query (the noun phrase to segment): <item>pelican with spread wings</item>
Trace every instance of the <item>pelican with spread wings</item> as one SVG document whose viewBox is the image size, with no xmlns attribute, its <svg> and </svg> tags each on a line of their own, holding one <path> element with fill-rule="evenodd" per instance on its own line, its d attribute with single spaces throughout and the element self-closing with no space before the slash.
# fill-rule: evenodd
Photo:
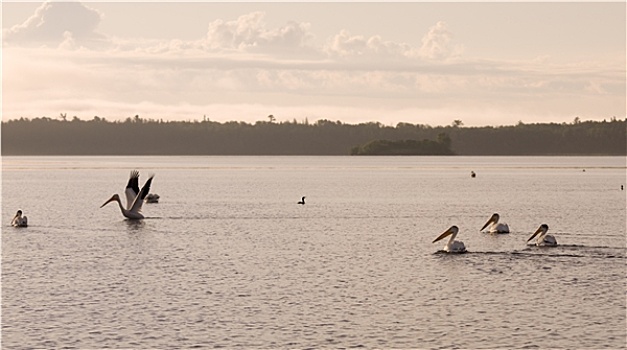
<svg viewBox="0 0 627 350">
<path fill-rule="evenodd" d="M 154 175 L 151 175 L 142 188 L 139 190 L 139 172 L 136 170 L 131 171 L 129 180 L 125 190 L 125 193 L 127 201 L 127 205 L 125 208 L 123 205 L 118 194 L 115 194 L 101 206 L 101 208 L 111 202 L 116 201 L 118 204 L 123 216 L 129 219 L 136 220 L 143 219 L 144 217 L 141 213 L 142 204 L 149 192 Z"/>
</svg>

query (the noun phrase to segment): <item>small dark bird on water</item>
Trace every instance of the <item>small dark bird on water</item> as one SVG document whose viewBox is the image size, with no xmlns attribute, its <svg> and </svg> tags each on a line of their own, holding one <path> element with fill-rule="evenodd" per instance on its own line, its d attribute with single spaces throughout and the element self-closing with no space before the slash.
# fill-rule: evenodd
<svg viewBox="0 0 627 350">
<path fill-rule="evenodd" d="M 302 201 L 297 202 L 297 204 L 299 204 L 304 205 L 305 203 L 305 196 L 303 196 L 301 200 Z"/>
<path fill-rule="evenodd" d="M 471 177 L 474 178 L 476 177 L 476 173 L 473 171 L 471 171 Z"/>
</svg>

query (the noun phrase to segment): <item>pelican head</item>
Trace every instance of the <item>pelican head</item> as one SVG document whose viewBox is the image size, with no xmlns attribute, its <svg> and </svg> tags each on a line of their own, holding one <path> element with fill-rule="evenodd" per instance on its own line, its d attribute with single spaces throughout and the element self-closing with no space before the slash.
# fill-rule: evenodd
<svg viewBox="0 0 627 350">
<path fill-rule="evenodd" d="M 22 210 L 18 210 L 15 216 L 16 217 L 21 217 L 23 214 Z"/>
<path fill-rule="evenodd" d="M 450 235 L 454 235 L 452 237 L 453 240 L 455 238 L 459 231 L 458 227 L 455 225 L 453 225 L 447 230 L 441 234 L 441 235 L 434 239 L 432 243 L 434 243 Z"/>
<path fill-rule="evenodd" d="M 506 223 L 498 223 L 500 217 L 498 213 L 494 213 L 490 218 L 484 225 L 480 230 L 481 231 L 482 231 L 487 227 L 489 226 L 489 232 L 492 233 L 508 233 L 510 232 L 509 227 Z"/>
<path fill-rule="evenodd" d="M 498 213 L 494 213 L 490 218 L 484 225 L 480 230 L 481 231 L 482 231 L 487 227 L 492 224 L 493 225 L 499 222 L 500 217 Z"/>
<path fill-rule="evenodd" d="M 546 234 L 549 228 L 547 224 L 542 224 L 532 235 L 527 241 L 528 242 L 538 235 L 541 235 L 537 237 L 539 238 Z"/>
<path fill-rule="evenodd" d="M 527 241 L 528 242 L 529 242 L 537 236 L 536 246 L 556 246 L 557 242 L 555 238 L 551 235 L 547 235 L 547 232 L 549 228 L 547 224 L 542 224 L 532 235 Z"/>
<path fill-rule="evenodd" d="M 458 226 L 452 225 L 450 228 L 434 239 L 432 243 L 434 243 L 448 236 L 451 236 L 449 240 L 443 250 L 450 253 L 465 253 L 466 249 L 464 243 L 460 241 L 454 241 L 459 231 Z"/>
<path fill-rule="evenodd" d="M 103 204 L 102 204 L 100 208 L 104 207 L 106 205 L 111 202 L 116 201 L 120 202 L 120 198 L 118 194 L 114 194 L 112 197 Z"/>
</svg>

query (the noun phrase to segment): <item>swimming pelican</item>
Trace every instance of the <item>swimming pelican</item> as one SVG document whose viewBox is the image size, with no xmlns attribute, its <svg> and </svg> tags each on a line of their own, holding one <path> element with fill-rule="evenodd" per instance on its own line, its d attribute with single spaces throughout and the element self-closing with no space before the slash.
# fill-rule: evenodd
<svg viewBox="0 0 627 350">
<path fill-rule="evenodd" d="M 101 208 L 113 201 L 117 201 L 121 211 L 124 216 L 129 219 L 143 219 L 144 217 L 141 213 L 142 205 L 150 189 L 151 184 L 154 174 L 149 178 L 141 189 L 141 192 L 139 189 L 139 172 L 135 170 L 131 172 L 129 180 L 125 190 L 125 193 L 127 201 L 127 208 L 124 208 L 121 202 L 119 195 L 115 194 L 101 206 Z"/>
<path fill-rule="evenodd" d="M 536 231 L 528 240 L 527 242 L 531 241 L 533 238 L 537 236 L 536 246 L 541 246 L 552 247 L 557 246 L 557 242 L 554 236 L 550 235 L 546 235 L 549 228 L 547 224 L 542 224 Z"/>
<path fill-rule="evenodd" d="M 450 235 L 451 236 L 449 240 L 445 246 L 443 250 L 449 253 L 465 253 L 466 249 L 464 243 L 460 241 L 454 241 L 459 231 L 457 226 L 453 225 L 446 231 L 436 238 L 432 243 L 434 243 Z"/>
<path fill-rule="evenodd" d="M 304 205 L 305 203 L 305 198 L 307 197 L 303 196 L 301 200 L 302 201 L 297 202 L 297 204 L 299 204 Z"/>
<path fill-rule="evenodd" d="M 21 215 L 23 214 L 21 210 L 18 210 L 11 222 L 11 225 L 15 227 L 26 227 L 28 226 L 27 221 L 27 217 Z"/>
<path fill-rule="evenodd" d="M 145 202 L 148 203 L 158 203 L 160 198 L 161 197 L 157 194 L 148 194 L 145 199 Z"/>
<path fill-rule="evenodd" d="M 490 227 L 488 231 L 491 233 L 508 233 L 510 232 L 509 227 L 506 223 L 498 223 L 500 217 L 498 213 L 494 213 L 486 223 L 480 230 L 480 231 L 484 231 L 483 230 L 490 225 Z"/>
</svg>

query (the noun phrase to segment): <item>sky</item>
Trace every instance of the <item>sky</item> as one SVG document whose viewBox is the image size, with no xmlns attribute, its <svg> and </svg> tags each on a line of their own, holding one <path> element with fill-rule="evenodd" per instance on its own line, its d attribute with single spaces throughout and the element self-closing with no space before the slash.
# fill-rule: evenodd
<svg viewBox="0 0 627 350">
<path fill-rule="evenodd" d="M 584 121 L 626 117 L 626 2 L 587 3 L 583 2 L 394 2 L 182 2 L 2 2 L 2 119 L 72 116 L 89 121 L 95 116 L 117 121 L 138 115 L 145 119 L 236 121 L 255 122 L 273 115 L 277 121 L 336 119 L 346 123 L 379 122 L 389 126 L 402 122 L 438 126 L 461 120 L 465 126 L 514 125 L 518 123 L 571 122 L 577 117 Z"/>
</svg>

